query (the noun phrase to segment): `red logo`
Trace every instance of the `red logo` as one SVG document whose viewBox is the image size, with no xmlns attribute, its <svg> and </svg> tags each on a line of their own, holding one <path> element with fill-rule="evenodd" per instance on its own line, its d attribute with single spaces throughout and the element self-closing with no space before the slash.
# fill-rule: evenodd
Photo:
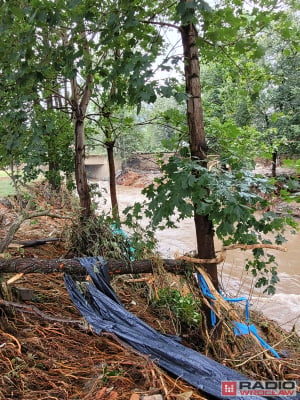
<svg viewBox="0 0 300 400">
<path fill-rule="evenodd" d="M 236 396 L 237 392 L 237 382 L 235 381 L 222 381 L 222 387 L 221 385 L 222 391 L 222 396 Z"/>
</svg>

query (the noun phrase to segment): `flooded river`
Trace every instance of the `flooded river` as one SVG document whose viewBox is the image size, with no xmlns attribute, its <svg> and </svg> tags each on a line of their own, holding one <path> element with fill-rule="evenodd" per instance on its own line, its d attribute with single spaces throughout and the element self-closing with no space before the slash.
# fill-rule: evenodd
<svg viewBox="0 0 300 400">
<path fill-rule="evenodd" d="M 276 294 L 272 296 L 266 296 L 260 290 L 254 289 L 254 282 L 251 274 L 247 274 L 244 270 L 245 261 L 249 253 L 239 250 L 228 251 L 225 262 L 219 265 L 220 277 L 225 293 L 233 297 L 240 296 L 249 296 L 251 303 L 251 308 L 262 311 L 267 317 L 276 321 L 285 329 L 290 330 L 294 327 L 300 334 L 300 231 L 295 235 L 287 234 L 288 242 L 284 245 L 288 250 L 287 252 L 271 251 L 276 257 L 278 265 L 278 273 L 280 280 L 276 287 Z M 194 225 L 192 219 L 186 219 L 180 223 L 178 229 L 166 229 L 157 233 L 158 245 L 158 252 L 165 258 L 173 258 L 175 252 L 182 254 L 196 249 L 196 241 Z M 121 210 L 137 201 L 142 201 L 141 189 L 133 187 L 123 186 L 117 186 L 117 192 Z M 109 208 L 109 201 L 104 204 L 107 194 L 105 194 L 99 204 L 99 209 Z M 108 189 L 107 182 L 101 182 L 99 187 Z M 220 249 L 221 244 L 216 241 L 216 250 Z"/>
</svg>

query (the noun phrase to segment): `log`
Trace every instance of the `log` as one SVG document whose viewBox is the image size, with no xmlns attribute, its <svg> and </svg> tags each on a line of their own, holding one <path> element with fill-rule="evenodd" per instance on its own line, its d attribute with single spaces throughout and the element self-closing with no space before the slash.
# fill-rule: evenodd
<svg viewBox="0 0 300 400">
<path fill-rule="evenodd" d="M 74 275 L 85 275 L 85 270 L 77 259 L 46 259 L 24 258 L 18 258 L 14 259 L 0 259 L 0 273 L 39 273 L 46 274 L 58 272 Z M 133 261 L 131 265 L 128 265 L 124 262 L 117 260 L 108 260 L 108 266 L 109 274 L 114 275 L 129 274 L 152 273 L 156 266 L 154 260 L 148 259 L 147 260 Z M 169 272 L 177 274 L 183 274 L 190 268 L 190 264 L 180 260 L 168 259 L 163 259 L 162 262 L 165 269 Z"/>
</svg>

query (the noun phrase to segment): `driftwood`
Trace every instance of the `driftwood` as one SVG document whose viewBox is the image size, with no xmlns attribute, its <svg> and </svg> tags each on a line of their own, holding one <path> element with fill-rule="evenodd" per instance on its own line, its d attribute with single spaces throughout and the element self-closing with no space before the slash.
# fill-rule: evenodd
<svg viewBox="0 0 300 400">
<path fill-rule="evenodd" d="M 231 244 L 233 245 L 226 246 L 221 249 L 221 253 L 220 257 L 216 258 L 208 259 L 199 259 L 197 258 L 184 255 L 182 256 L 176 256 L 175 258 L 178 260 L 183 260 L 191 263 L 198 264 L 219 264 L 225 261 L 225 252 L 228 250 L 240 249 L 243 250 L 251 250 L 261 248 L 265 248 L 277 250 L 285 252 L 287 252 L 287 248 L 281 246 L 269 244 L 255 244 L 251 245 L 241 244 Z"/>
<path fill-rule="evenodd" d="M 77 259 L 46 259 L 24 258 L 19 258 L 15 259 L 0 259 L 0 273 L 40 273 L 47 274 L 57 272 L 79 275 L 85 275 L 85 270 Z M 152 273 L 156 265 L 153 260 L 147 260 L 133 261 L 130 266 L 124 262 L 116 260 L 108 260 L 108 270 L 111 275 L 122 274 Z M 177 274 L 184 274 L 187 270 L 189 264 L 185 263 L 184 261 L 169 259 L 163 259 L 162 262 L 165 269 L 169 272 Z"/>
<path fill-rule="evenodd" d="M 66 324 L 73 324 L 78 325 L 82 328 L 84 328 L 84 325 L 82 320 L 78 319 L 65 319 L 53 316 L 45 313 L 38 309 L 36 306 L 32 305 L 18 303 L 4 300 L 0 299 L 0 306 L 10 307 L 14 307 L 14 308 L 23 312 L 34 314 L 38 315 L 44 319 L 56 322 L 58 322 Z"/>
</svg>

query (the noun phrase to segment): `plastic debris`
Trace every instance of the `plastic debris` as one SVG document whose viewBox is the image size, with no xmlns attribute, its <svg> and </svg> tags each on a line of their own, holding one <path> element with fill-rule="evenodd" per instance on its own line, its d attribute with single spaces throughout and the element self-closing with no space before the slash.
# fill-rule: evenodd
<svg viewBox="0 0 300 400">
<path fill-rule="evenodd" d="M 95 258 L 91 257 L 79 260 L 92 279 L 92 283 L 87 283 L 87 291 L 83 294 L 70 276 L 65 276 L 65 283 L 72 301 L 98 335 L 103 331 L 115 334 L 122 340 L 140 352 L 147 355 L 161 367 L 204 392 L 218 399 L 231 399 L 240 400 L 244 398 L 239 396 L 227 397 L 221 397 L 222 381 L 233 381 L 248 380 L 248 378 L 233 370 L 193 350 L 182 345 L 177 339 L 170 336 L 161 334 L 124 308 L 107 280 L 108 273 L 105 261 L 99 257 Z M 259 396 L 247 396 L 248 400 L 263 399 Z M 279 396 L 275 399 L 293 400 L 292 398 Z"/>
</svg>

